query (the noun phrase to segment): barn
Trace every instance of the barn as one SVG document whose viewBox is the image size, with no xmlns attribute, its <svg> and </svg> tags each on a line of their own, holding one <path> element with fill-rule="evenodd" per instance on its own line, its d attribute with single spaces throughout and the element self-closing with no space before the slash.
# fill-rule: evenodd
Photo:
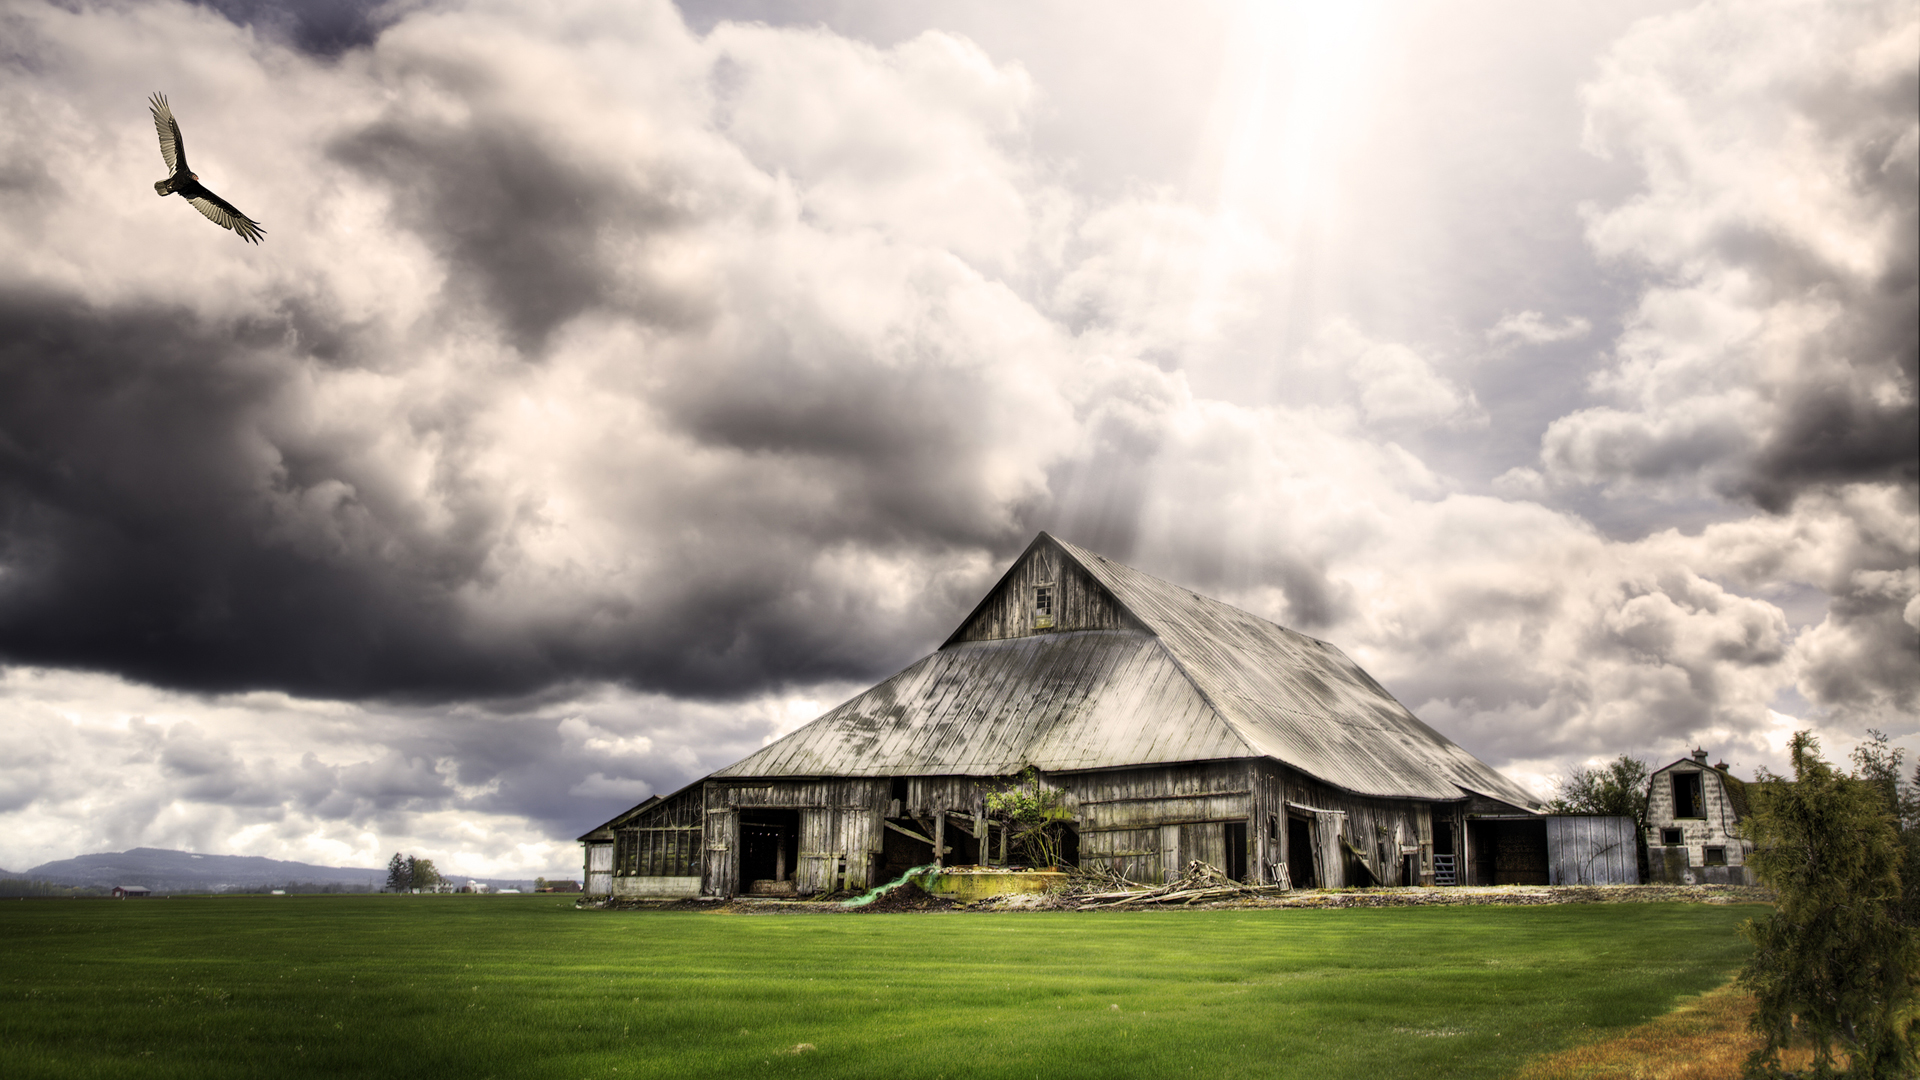
<svg viewBox="0 0 1920 1080">
<path fill-rule="evenodd" d="M 1005 861 L 1005 833 L 987 814 L 986 795 L 1012 787 L 1023 774 L 1060 793 L 1069 816 L 1065 859 L 1106 865 L 1135 881 L 1162 882 L 1198 858 L 1249 882 L 1322 886 L 1547 881 L 1547 855 L 1512 839 L 1541 830 L 1536 798 L 1414 716 L 1336 647 L 1041 533 L 936 651 L 782 739 L 674 793 L 650 798 L 584 835 L 587 894 L 620 897 L 803 895 L 866 887 L 919 864 L 990 865 Z"/>
<path fill-rule="evenodd" d="M 1739 824 L 1748 814 L 1745 783 L 1732 776 L 1725 761 L 1709 767 L 1707 750 L 1697 749 L 1689 756 L 1666 765 L 1649 776 L 1647 841 L 1651 881 L 1667 884 L 1752 884 L 1756 881 L 1745 864 L 1753 844 L 1740 835 Z"/>
</svg>

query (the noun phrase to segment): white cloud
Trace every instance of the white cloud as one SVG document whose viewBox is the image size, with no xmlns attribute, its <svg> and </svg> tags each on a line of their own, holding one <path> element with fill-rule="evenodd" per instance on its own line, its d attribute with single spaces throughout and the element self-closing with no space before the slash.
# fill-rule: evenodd
<svg viewBox="0 0 1920 1080">
<path fill-rule="evenodd" d="M 1834 5 L 1780 0 L 1762 4 L 1711 3 L 1637 24 L 1603 59 L 1600 76 L 1586 87 L 1587 143 L 1596 153 L 1629 155 L 1642 167 L 1646 187 L 1623 205 L 1586 208 L 1589 239 L 1603 257 L 1648 271 L 1651 283 L 1628 319 L 1611 367 L 1594 378 L 1594 390 L 1612 403 L 1574 412 L 1551 423 L 1541 448 L 1549 471 L 1570 481 L 1689 495 L 1709 491 L 1750 498 L 1777 512 L 1809 486 L 1869 478 L 1913 483 L 1915 347 L 1916 188 L 1920 186 L 1920 121 L 1912 107 L 1920 22 L 1901 4 Z"/>
<path fill-rule="evenodd" d="M 1568 316 L 1558 326 L 1540 312 L 1530 310 L 1504 316 L 1487 332 L 1488 339 L 1496 344 L 1517 342 L 1536 345 L 1583 338 L 1591 331 L 1591 324 L 1587 319 L 1577 316 Z"/>
</svg>

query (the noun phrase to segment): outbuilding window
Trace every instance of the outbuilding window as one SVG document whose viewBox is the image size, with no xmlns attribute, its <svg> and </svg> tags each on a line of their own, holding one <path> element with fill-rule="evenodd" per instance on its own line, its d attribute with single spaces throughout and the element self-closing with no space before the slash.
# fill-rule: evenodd
<svg viewBox="0 0 1920 1080">
<path fill-rule="evenodd" d="M 1665 846 L 1680 846 L 1684 844 L 1683 831 L 1679 828 L 1661 828 L 1661 843 Z"/>
<path fill-rule="evenodd" d="M 1672 774 L 1673 804 L 1675 818 L 1704 818 L 1701 775 L 1697 772 L 1690 771 Z"/>
<path fill-rule="evenodd" d="M 1035 629 L 1051 629 L 1055 623 L 1055 587 L 1051 582 L 1034 586 L 1033 615 L 1033 624 Z"/>
<path fill-rule="evenodd" d="M 1708 846 L 1703 849 L 1704 865 L 1710 867 L 1726 866 L 1725 846 Z"/>
</svg>

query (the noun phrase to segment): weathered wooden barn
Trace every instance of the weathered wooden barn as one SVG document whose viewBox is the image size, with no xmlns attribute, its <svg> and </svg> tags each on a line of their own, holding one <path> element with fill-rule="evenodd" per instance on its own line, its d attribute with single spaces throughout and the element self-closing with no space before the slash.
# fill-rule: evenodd
<svg viewBox="0 0 1920 1080">
<path fill-rule="evenodd" d="M 1669 884 L 1753 884 L 1755 880 L 1744 863 L 1753 846 L 1736 829 L 1748 812 L 1744 783 L 1731 775 L 1725 762 L 1709 767 L 1709 755 L 1703 748 L 1654 772 L 1649 779 L 1647 844 L 1650 881 Z"/>
<path fill-rule="evenodd" d="M 1106 864 L 1135 881 L 1158 882 L 1199 858 L 1245 880 L 1309 885 L 1546 882 L 1547 857 L 1529 838 L 1543 831 L 1530 794 L 1419 720 L 1337 648 L 1041 533 L 938 650 L 782 739 L 668 796 L 651 798 L 584 835 L 588 894 L 639 897 L 807 894 L 868 886 L 918 864 L 971 865 L 1005 861 L 1005 835 L 986 815 L 985 798 L 1029 769 L 1062 795 L 1071 817 L 1065 857 Z M 1507 832 L 1526 836 L 1525 850 L 1502 848 Z"/>
</svg>

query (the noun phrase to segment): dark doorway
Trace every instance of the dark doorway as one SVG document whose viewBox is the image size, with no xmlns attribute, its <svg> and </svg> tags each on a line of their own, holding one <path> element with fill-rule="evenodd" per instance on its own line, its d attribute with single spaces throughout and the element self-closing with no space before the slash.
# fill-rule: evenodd
<svg viewBox="0 0 1920 1080">
<path fill-rule="evenodd" d="M 1311 825 L 1306 819 L 1289 815 L 1287 822 L 1287 866 L 1292 886 L 1296 888 L 1312 888 L 1318 885 L 1312 850 Z"/>
<path fill-rule="evenodd" d="M 1222 868 L 1228 877 L 1236 881 L 1245 881 L 1247 876 L 1248 853 L 1247 848 L 1247 826 L 1245 822 L 1230 822 L 1224 824 L 1224 864 Z"/>
<path fill-rule="evenodd" d="M 949 850 L 944 861 L 945 866 L 981 865 L 985 860 L 981 857 L 980 844 L 970 831 L 974 826 L 975 819 L 967 816 L 950 815 L 947 820 L 943 840 Z"/>
<path fill-rule="evenodd" d="M 1469 822 L 1473 853 L 1473 883 L 1499 885 L 1545 885 L 1549 883 L 1545 818 L 1530 819 L 1482 820 Z"/>
<path fill-rule="evenodd" d="M 884 828 L 881 875 L 884 881 L 891 881 L 915 867 L 934 863 L 933 850 L 930 840 L 923 839 L 922 824 L 909 818 L 889 822 L 895 827 Z M 908 830 L 916 835 L 907 835 Z"/>
<path fill-rule="evenodd" d="M 1673 802 L 1673 814 L 1675 818 L 1703 818 L 1705 814 L 1703 806 L 1701 774 L 1697 772 L 1679 772 L 1671 774 Z"/>
<path fill-rule="evenodd" d="M 791 891 L 795 875 L 798 854 L 799 816 L 797 810 L 741 810 L 740 815 L 740 880 L 748 893 L 779 893 Z"/>
</svg>

